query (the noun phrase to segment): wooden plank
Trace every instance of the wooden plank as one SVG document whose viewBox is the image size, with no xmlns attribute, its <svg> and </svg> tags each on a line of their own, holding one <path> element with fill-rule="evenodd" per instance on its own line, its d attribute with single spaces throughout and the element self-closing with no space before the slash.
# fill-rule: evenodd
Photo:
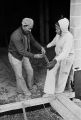
<svg viewBox="0 0 81 120">
<path fill-rule="evenodd" d="M 81 120 L 75 116 L 71 111 L 58 100 L 57 99 L 55 100 L 50 102 L 50 104 L 52 107 L 53 108 L 62 116 L 64 120 Z"/>
<path fill-rule="evenodd" d="M 24 118 L 24 120 L 28 120 L 26 114 L 25 107 L 24 103 L 22 103 L 22 107 Z"/>
<path fill-rule="evenodd" d="M 54 96 L 51 96 L 49 97 L 36 98 L 34 99 L 26 100 L 19 102 L 12 103 L 1 105 L 0 106 L 0 113 L 3 112 L 9 111 L 12 110 L 21 109 L 22 108 L 23 109 L 24 117 L 26 120 L 27 118 L 25 112 L 25 108 L 28 107 L 34 106 L 42 104 L 49 103 L 53 106 L 54 106 L 54 107 L 59 114 L 66 120 L 80 120 L 76 118 L 78 117 L 76 117 L 71 113 L 72 112 L 68 110 L 60 101 L 56 100 Z M 56 96 L 57 100 L 58 98 L 58 93 Z M 65 95 L 66 96 L 64 92 L 62 95 Z M 72 95 L 70 96 L 67 98 L 72 97 Z M 71 119 L 69 117 L 70 115 Z M 68 94 L 67 97 L 69 94 L 68 92 Z M 23 107 L 24 104 L 24 109 Z"/>
<path fill-rule="evenodd" d="M 54 97 L 52 96 L 48 97 L 42 98 L 44 97 L 40 98 L 38 98 L 27 100 L 26 100 L 19 102 L 12 103 L 1 105 L 0 106 L 0 113 L 3 112 L 4 112 L 12 110 L 21 109 L 22 107 L 22 105 L 23 103 L 25 107 L 29 107 L 43 104 L 48 103 L 54 99 Z"/>
<path fill-rule="evenodd" d="M 69 98 L 74 98 L 75 96 L 75 92 L 73 92 L 65 91 L 65 92 L 58 94 L 56 94 L 56 96 L 61 95 L 63 95 Z"/>
<path fill-rule="evenodd" d="M 72 101 L 67 97 L 63 95 L 58 95 L 57 98 L 63 105 L 69 109 L 72 113 L 76 115 L 76 117 L 80 119 L 81 120 L 81 108 L 78 106 Z"/>
</svg>

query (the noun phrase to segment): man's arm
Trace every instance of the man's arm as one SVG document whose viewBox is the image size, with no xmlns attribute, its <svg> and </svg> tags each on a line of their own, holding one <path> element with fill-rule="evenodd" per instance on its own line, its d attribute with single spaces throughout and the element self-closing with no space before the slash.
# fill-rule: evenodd
<svg viewBox="0 0 81 120">
<path fill-rule="evenodd" d="M 39 44 L 35 39 L 31 33 L 30 35 L 30 40 L 31 38 L 30 42 L 39 50 L 41 50 L 42 54 L 45 54 L 46 51 L 45 51 L 44 47 Z"/>
<path fill-rule="evenodd" d="M 30 40 L 31 38 L 30 42 L 39 50 L 41 50 L 42 46 L 36 41 L 32 34 L 30 34 Z"/>
</svg>

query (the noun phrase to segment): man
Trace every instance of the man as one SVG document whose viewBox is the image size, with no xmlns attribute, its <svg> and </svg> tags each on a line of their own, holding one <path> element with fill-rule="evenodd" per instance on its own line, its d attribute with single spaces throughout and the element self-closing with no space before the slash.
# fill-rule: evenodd
<svg viewBox="0 0 81 120">
<path fill-rule="evenodd" d="M 48 67 L 47 73 L 44 89 L 44 93 L 45 93 L 47 94 L 43 96 L 47 96 L 51 94 L 54 95 L 54 93 L 62 93 L 64 91 L 66 84 L 69 73 L 73 63 L 74 57 L 74 48 L 73 50 L 74 42 L 73 37 L 71 33 L 70 33 L 68 29 L 69 25 L 69 20 L 67 18 L 63 18 L 61 19 L 60 19 L 56 25 L 56 35 L 52 42 L 47 45 L 47 49 L 48 48 L 52 46 L 55 46 L 55 51 L 56 55 L 54 59 L 48 64 L 47 69 Z"/>
<path fill-rule="evenodd" d="M 33 83 L 33 69 L 32 67 L 29 59 L 32 58 L 41 58 L 42 56 L 42 54 L 34 54 L 30 52 L 30 43 L 32 44 L 40 50 L 41 50 L 41 51 L 44 55 L 45 51 L 44 48 L 36 41 L 35 40 L 31 32 L 32 27 L 33 29 L 34 21 L 30 18 L 24 18 L 22 21 L 22 25 L 16 30 L 11 34 L 9 46 L 8 53 L 8 57 L 12 67 L 15 73 L 17 86 L 17 91 L 19 92 L 23 92 L 25 95 L 30 96 L 31 94 L 30 89 L 32 89 Z M 27 79 L 28 87 L 27 87 L 24 79 L 22 73 L 22 64 L 23 64 L 26 71 L 27 77 Z"/>
</svg>

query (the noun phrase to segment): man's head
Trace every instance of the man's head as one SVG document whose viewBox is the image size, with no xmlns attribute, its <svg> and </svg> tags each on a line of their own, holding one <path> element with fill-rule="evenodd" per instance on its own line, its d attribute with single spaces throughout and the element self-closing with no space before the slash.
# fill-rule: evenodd
<svg viewBox="0 0 81 120">
<path fill-rule="evenodd" d="M 22 21 L 22 29 L 26 32 L 27 31 L 31 31 L 32 27 L 33 29 L 34 21 L 30 18 L 24 18 Z"/>
</svg>

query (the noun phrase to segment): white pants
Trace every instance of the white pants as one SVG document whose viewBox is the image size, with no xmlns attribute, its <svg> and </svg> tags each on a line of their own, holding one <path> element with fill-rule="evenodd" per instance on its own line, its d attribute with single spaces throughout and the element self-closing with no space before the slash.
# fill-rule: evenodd
<svg viewBox="0 0 81 120">
<path fill-rule="evenodd" d="M 27 86 L 26 85 L 25 81 L 22 74 L 22 66 L 23 64 L 26 71 L 27 75 L 27 81 L 30 88 L 32 87 L 32 85 L 33 81 L 32 83 L 33 77 L 33 69 L 29 60 L 27 57 L 23 57 L 23 60 L 21 61 L 12 56 L 12 54 L 8 53 L 8 55 L 9 61 L 15 73 L 16 78 L 17 82 L 17 88 L 20 89 L 21 89 L 25 92 L 29 91 L 28 90 Z"/>
<path fill-rule="evenodd" d="M 59 62 L 57 62 L 57 63 L 53 69 L 49 70 L 47 70 L 47 74 L 45 83 L 44 88 L 44 93 L 51 94 L 58 93 L 62 93 L 64 91 L 67 81 L 71 67 L 73 63 L 74 57 L 73 55 L 68 58 Z"/>
</svg>

